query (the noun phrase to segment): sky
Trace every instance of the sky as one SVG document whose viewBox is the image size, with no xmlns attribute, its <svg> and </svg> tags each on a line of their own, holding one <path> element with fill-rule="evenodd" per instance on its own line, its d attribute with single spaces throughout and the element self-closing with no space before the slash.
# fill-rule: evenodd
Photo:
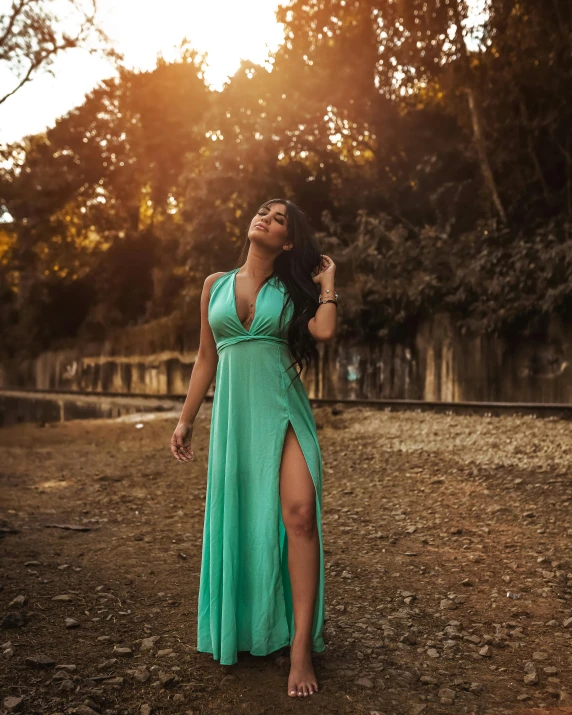
<svg viewBox="0 0 572 715">
<path fill-rule="evenodd" d="M 213 89 L 220 89 L 226 78 L 234 73 L 243 58 L 260 64 L 283 42 L 283 30 L 274 17 L 279 0 L 163 0 L 159 2 L 147 0 L 98 0 L 98 23 L 111 39 L 113 46 L 125 56 L 124 62 L 127 67 L 143 70 L 154 69 L 157 54 L 162 53 L 168 61 L 176 56 L 175 48 L 185 36 L 197 51 L 208 53 L 206 79 Z M 102 80 L 116 73 L 110 63 L 81 50 L 74 50 L 63 55 L 51 66 L 55 76 L 48 74 L 38 75 L 0 106 L 0 143 L 15 141 L 29 134 L 34 134 L 52 126 L 57 118 L 82 103 L 86 94 Z M 12 87 L 13 78 L 0 73 L 0 88 Z M 0 11 L 11 4 L 6 0 L 0 0 Z M 54 0 L 54 4 L 66 5 L 65 0 Z"/>
<path fill-rule="evenodd" d="M 124 55 L 124 63 L 129 69 L 150 70 L 155 67 L 157 55 L 161 52 L 168 61 L 177 57 L 176 48 L 185 36 L 200 53 L 208 52 L 206 80 L 213 89 L 220 89 L 225 80 L 236 71 L 242 58 L 263 65 L 270 52 L 275 51 L 283 41 L 283 28 L 276 22 L 275 11 L 281 0 L 126 0 L 97 0 L 99 24 L 109 37 L 113 46 Z M 26 135 L 38 133 L 55 123 L 56 119 L 83 102 L 86 94 L 102 80 L 115 74 L 115 70 L 109 62 L 79 49 L 61 55 L 52 66 L 53 75 L 46 73 L 39 74 L 0 106 L 0 144 L 16 141 Z M 468 0 L 471 11 L 471 24 L 480 25 L 489 0 Z M 14 86 L 14 78 L 4 73 L 0 64 L 0 92 Z M 51 0 L 52 7 L 62 10 L 70 6 L 69 0 Z M 0 0 L 0 15 L 11 7 L 12 0 Z"/>
</svg>

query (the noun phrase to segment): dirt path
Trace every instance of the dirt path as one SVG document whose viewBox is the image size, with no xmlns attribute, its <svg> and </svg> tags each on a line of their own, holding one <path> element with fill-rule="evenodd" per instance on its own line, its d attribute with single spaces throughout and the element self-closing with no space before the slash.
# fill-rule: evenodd
<svg viewBox="0 0 572 715">
<path fill-rule="evenodd" d="M 510 417 L 490 418 L 351 410 L 333 417 L 328 407 L 315 411 L 324 459 L 324 542 L 326 553 L 326 652 L 314 657 L 320 692 L 300 702 L 287 696 L 288 649 L 262 658 L 240 652 L 238 665 L 223 668 L 207 654 L 196 653 L 196 614 L 209 434 L 209 405 L 204 404 L 198 420 L 193 443 L 197 462 L 179 465 L 167 448 L 177 417 L 136 421 L 81 421 L 45 426 L 26 425 L 0 430 L 2 528 L 0 702 L 26 713 L 246 713 L 254 715 L 308 711 L 332 714 L 405 715 L 572 712 L 572 473 L 572 427 L 565 421 Z M 63 529 L 53 525 L 79 525 L 88 531 Z"/>
</svg>

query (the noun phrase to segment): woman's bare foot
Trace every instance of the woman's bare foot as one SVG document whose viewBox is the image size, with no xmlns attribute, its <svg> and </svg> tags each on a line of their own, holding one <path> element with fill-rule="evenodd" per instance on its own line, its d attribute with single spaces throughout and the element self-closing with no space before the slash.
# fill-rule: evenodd
<svg viewBox="0 0 572 715">
<path fill-rule="evenodd" d="M 318 690 L 318 684 L 314 673 L 311 656 L 311 640 L 297 639 L 295 634 L 293 640 L 290 650 L 290 671 L 288 681 L 288 695 L 292 697 L 305 697 L 312 694 Z"/>
</svg>

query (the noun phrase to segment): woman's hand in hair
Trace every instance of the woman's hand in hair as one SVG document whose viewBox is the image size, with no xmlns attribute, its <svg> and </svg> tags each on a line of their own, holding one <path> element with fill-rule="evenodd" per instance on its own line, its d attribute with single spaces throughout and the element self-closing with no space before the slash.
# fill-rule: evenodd
<svg viewBox="0 0 572 715">
<path fill-rule="evenodd" d="M 324 254 L 321 254 L 321 258 L 319 266 L 312 272 L 312 279 L 314 283 L 323 285 L 325 281 L 329 285 L 333 283 L 336 266 L 332 259 L 328 256 Z"/>
</svg>

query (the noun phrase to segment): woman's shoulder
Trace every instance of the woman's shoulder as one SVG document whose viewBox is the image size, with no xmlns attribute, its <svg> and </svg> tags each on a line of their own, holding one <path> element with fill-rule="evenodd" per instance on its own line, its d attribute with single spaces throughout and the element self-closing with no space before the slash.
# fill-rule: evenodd
<svg viewBox="0 0 572 715">
<path fill-rule="evenodd" d="M 204 285 L 205 289 L 210 293 L 214 284 L 221 278 L 233 272 L 231 271 L 220 271 L 209 275 L 205 278 Z"/>
</svg>

